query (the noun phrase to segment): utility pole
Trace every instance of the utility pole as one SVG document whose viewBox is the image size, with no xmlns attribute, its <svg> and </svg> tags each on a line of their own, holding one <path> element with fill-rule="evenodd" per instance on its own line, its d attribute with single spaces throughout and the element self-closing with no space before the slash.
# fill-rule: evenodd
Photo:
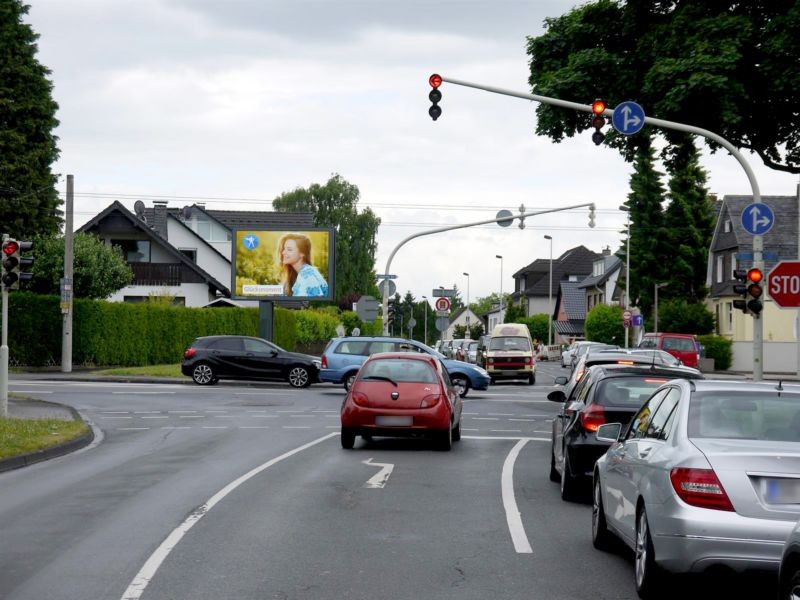
<svg viewBox="0 0 800 600">
<path fill-rule="evenodd" d="M 0 288 L 2 288 L 2 325 L 2 334 L 0 342 L 0 417 L 8 417 L 8 361 L 9 357 L 8 338 L 8 291 L 5 284 L 0 283 Z M 2 242 L 4 242 L 10 237 L 6 234 L 2 234 Z"/>
<path fill-rule="evenodd" d="M 63 317 L 62 328 L 62 344 L 61 371 L 65 373 L 72 373 L 72 331 L 73 289 L 73 214 L 74 192 L 74 176 L 70 174 L 67 178 L 66 207 L 65 216 L 65 244 L 64 267 L 64 277 L 62 281 L 61 300 L 61 305 Z"/>
</svg>

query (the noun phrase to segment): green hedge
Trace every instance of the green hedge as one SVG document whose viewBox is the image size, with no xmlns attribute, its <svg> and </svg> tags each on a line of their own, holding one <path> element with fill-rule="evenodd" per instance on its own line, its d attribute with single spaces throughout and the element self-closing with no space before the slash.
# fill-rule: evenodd
<svg viewBox="0 0 800 600">
<path fill-rule="evenodd" d="M 703 345 L 706 358 L 713 358 L 715 362 L 715 370 L 720 371 L 729 369 L 732 363 L 732 341 L 724 337 L 712 335 L 697 336 L 698 341 Z"/>
</svg>

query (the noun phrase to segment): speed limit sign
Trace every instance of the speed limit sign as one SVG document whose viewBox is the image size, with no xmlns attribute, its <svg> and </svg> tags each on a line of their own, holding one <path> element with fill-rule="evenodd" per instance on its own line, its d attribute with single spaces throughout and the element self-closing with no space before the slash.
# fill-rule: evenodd
<svg viewBox="0 0 800 600">
<path fill-rule="evenodd" d="M 448 297 L 438 297 L 435 302 L 435 307 L 437 311 L 449 311 L 451 307 L 451 303 Z"/>
</svg>

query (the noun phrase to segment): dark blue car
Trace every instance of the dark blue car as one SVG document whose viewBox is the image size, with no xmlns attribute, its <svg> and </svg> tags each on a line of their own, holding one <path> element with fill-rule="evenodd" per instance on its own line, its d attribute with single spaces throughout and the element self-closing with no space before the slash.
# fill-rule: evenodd
<svg viewBox="0 0 800 600">
<path fill-rule="evenodd" d="M 451 381 L 461 397 L 465 397 L 470 389 L 485 390 L 489 387 L 491 380 L 487 372 L 480 367 L 461 361 L 448 359 L 438 352 L 424 344 L 413 340 L 391 337 L 350 337 L 335 338 L 330 341 L 321 358 L 320 380 L 324 382 L 341 383 L 349 390 L 351 384 L 361 366 L 370 355 L 381 352 L 416 352 L 434 355 L 441 359 L 450 376 Z"/>
</svg>

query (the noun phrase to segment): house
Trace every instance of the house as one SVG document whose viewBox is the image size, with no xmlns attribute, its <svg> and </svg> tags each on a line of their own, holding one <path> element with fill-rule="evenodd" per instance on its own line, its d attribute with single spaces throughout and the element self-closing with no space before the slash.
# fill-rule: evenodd
<svg viewBox="0 0 800 600">
<path fill-rule="evenodd" d="M 490 334 L 496 325 L 504 323 L 505 317 L 506 307 L 500 304 L 493 304 L 491 309 L 487 313 L 483 315 L 482 320 L 486 334 Z"/>
<path fill-rule="evenodd" d="M 448 327 L 443 333 L 443 340 L 454 339 L 454 331 L 456 326 L 463 326 L 472 327 L 478 323 L 482 323 L 481 318 L 475 314 L 472 310 L 465 307 L 462 307 L 451 314 L 449 318 L 450 323 Z"/>
<path fill-rule="evenodd" d="M 218 305 L 223 297 L 226 305 L 257 306 L 257 301 L 230 301 L 232 231 L 238 228 L 260 228 L 283 227 L 290 228 L 313 227 L 313 215 L 306 213 L 283 213 L 260 211 L 226 211 L 208 210 L 200 204 L 178 208 L 167 208 L 167 201 L 155 201 L 152 208 L 147 208 L 138 200 L 132 213 L 120 202 L 116 201 L 79 228 L 78 232 L 95 234 L 107 244 L 121 246 L 126 262 L 133 268 L 134 282 L 109 297 L 110 301 L 141 302 L 153 295 L 165 295 L 174 297 L 174 304 L 196 307 Z"/>
<path fill-rule="evenodd" d="M 733 301 L 742 297 L 733 293 L 733 285 L 739 282 L 734 279 L 734 270 L 752 268 L 753 236 L 745 231 L 742 224 L 742 214 L 746 206 L 753 202 L 752 196 L 731 196 L 723 196 L 717 207 L 718 217 L 709 251 L 706 284 L 710 291 L 706 305 L 716 317 L 718 334 L 732 340 L 733 346 L 732 370 L 753 371 L 753 317 L 733 307 Z M 796 372 L 798 344 L 796 334 L 796 310 L 781 309 L 768 296 L 768 287 L 765 283 L 763 302 L 763 371 L 768 372 Z M 800 185 L 796 196 L 761 196 L 761 202 L 769 206 L 774 214 L 774 225 L 763 237 L 764 277 L 781 260 L 798 260 L 798 205 L 800 201 Z"/>
<path fill-rule="evenodd" d="M 565 281 L 560 283 L 556 298 L 554 318 L 552 322 L 555 336 L 554 344 L 570 343 L 577 339 L 584 339 L 584 326 L 587 312 L 586 307 L 586 293 L 578 281 Z"/>
<path fill-rule="evenodd" d="M 624 273 L 623 264 L 619 257 L 610 253 L 610 247 L 602 251 L 602 256 L 592 262 L 592 273 L 581 281 L 577 287 L 585 292 L 585 305 L 587 314 L 597 304 L 615 304 L 620 305 L 624 298 L 624 290 L 618 284 L 620 275 Z"/>
</svg>

